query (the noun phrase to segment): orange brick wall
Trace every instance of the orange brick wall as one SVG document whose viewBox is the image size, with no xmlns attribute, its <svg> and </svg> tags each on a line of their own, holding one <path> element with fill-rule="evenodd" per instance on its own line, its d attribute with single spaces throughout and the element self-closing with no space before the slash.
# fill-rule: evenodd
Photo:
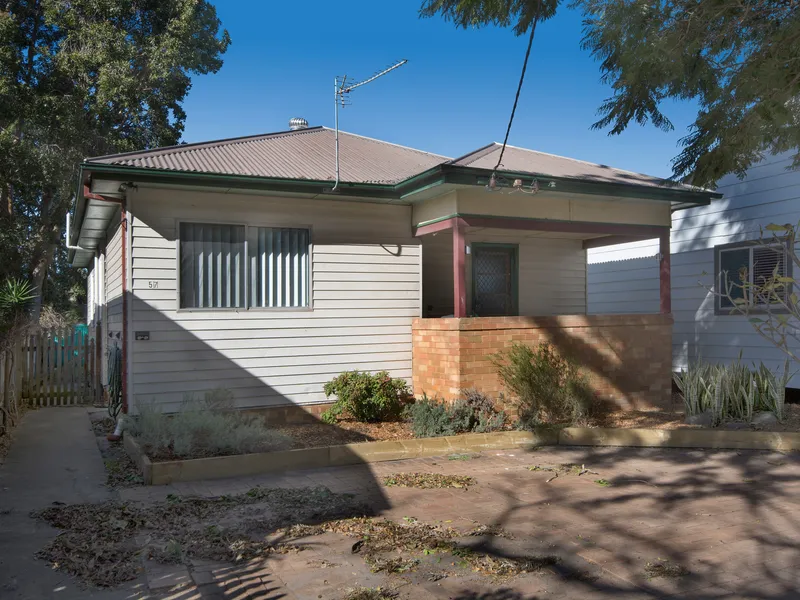
<svg viewBox="0 0 800 600">
<path fill-rule="evenodd" d="M 582 365 L 597 398 L 613 402 L 622 408 L 645 409 L 669 407 L 671 403 L 671 354 L 672 318 L 666 315 L 571 315 L 551 317 L 501 317 L 425 319 L 415 319 L 412 326 L 413 340 L 413 388 L 416 395 L 438 396 L 447 399 L 455 398 L 461 389 L 474 387 L 494 397 L 503 390 L 490 359 L 491 355 L 510 346 L 514 342 L 522 342 L 533 346 L 546 341 L 554 345 L 559 351 L 576 357 Z"/>
</svg>

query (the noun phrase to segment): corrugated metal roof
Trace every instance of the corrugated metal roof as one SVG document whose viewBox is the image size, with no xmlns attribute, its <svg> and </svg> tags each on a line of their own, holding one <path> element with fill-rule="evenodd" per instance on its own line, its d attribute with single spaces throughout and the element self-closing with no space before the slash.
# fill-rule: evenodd
<svg viewBox="0 0 800 600">
<path fill-rule="evenodd" d="M 176 171 L 332 182 L 335 178 L 335 131 L 325 127 L 312 128 L 175 146 L 85 159 L 86 164 L 102 164 Z M 352 183 L 396 184 L 441 164 L 491 170 L 495 167 L 502 145 L 493 143 L 456 159 L 345 132 L 340 132 L 340 160 L 341 182 Z M 507 146 L 499 170 L 610 183 L 618 183 L 660 188 L 675 188 L 690 191 L 705 191 L 698 188 L 646 175 L 528 149 Z"/>
<path fill-rule="evenodd" d="M 592 163 L 537 151 L 507 145 L 498 171 L 518 172 L 611 183 L 618 183 L 656 187 L 668 187 L 699 191 L 699 188 L 673 182 L 659 178 L 618 169 L 604 165 Z M 452 165 L 494 170 L 502 145 L 496 142 L 452 161 Z"/>
<path fill-rule="evenodd" d="M 321 126 L 306 129 L 177 146 L 86 159 L 86 163 L 94 163 L 177 171 L 323 181 L 335 179 L 335 131 Z M 446 157 L 340 131 L 340 169 L 342 182 L 355 183 L 394 184 L 448 161 Z"/>
</svg>

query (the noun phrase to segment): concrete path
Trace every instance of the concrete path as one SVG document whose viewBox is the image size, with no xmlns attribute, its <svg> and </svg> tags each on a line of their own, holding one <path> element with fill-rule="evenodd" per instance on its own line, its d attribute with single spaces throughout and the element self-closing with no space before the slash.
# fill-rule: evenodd
<svg viewBox="0 0 800 600">
<path fill-rule="evenodd" d="M 27 413 L 17 431 L 5 462 L 0 468 L 0 597 L 4 600 L 26 600 L 96 598 L 111 600 L 134 597 L 131 587 L 111 593 L 79 589 L 70 577 L 51 569 L 43 562 L 35 558 L 34 554 L 58 534 L 57 530 L 29 516 L 29 512 L 50 506 L 54 502 L 73 503 L 97 503 L 112 499 L 113 493 L 105 486 L 106 474 L 86 408 L 44 408 Z"/>
</svg>

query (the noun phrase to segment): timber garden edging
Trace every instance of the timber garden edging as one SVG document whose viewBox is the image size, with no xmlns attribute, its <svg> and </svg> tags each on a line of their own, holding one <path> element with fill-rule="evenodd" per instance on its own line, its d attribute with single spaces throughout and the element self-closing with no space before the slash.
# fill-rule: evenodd
<svg viewBox="0 0 800 600">
<path fill-rule="evenodd" d="M 124 449 L 142 472 L 144 484 L 155 485 L 253 475 L 299 469 L 321 468 L 445 455 L 455 452 L 476 452 L 495 449 L 522 449 L 540 446 L 598 446 L 776 450 L 784 451 L 800 450 L 800 433 L 708 430 L 698 429 L 659 430 L 653 429 L 613 429 L 572 427 L 559 430 L 527 431 L 509 431 L 479 434 L 465 434 L 443 437 L 371 442 L 250 454 L 159 462 L 153 462 L 144 453 L 134 438 L 128 434 L 124 436 Z"/>
</svg>

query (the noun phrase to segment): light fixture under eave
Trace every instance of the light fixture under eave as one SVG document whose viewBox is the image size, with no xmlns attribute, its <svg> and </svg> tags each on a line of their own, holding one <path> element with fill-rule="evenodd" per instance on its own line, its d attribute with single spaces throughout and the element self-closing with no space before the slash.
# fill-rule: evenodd
<svg viewBox="0 0 800 600">
<path fill-rule="evenodd" d="M 516 179 L 513 186 L 515 191 L 518 191 L 526 194 L 533 195 L 537 194 L 540 190 L 539 182 L 536 178 L 532 180 L 530 186 L 526 190 L 521 179 Z"/>
</svg>

